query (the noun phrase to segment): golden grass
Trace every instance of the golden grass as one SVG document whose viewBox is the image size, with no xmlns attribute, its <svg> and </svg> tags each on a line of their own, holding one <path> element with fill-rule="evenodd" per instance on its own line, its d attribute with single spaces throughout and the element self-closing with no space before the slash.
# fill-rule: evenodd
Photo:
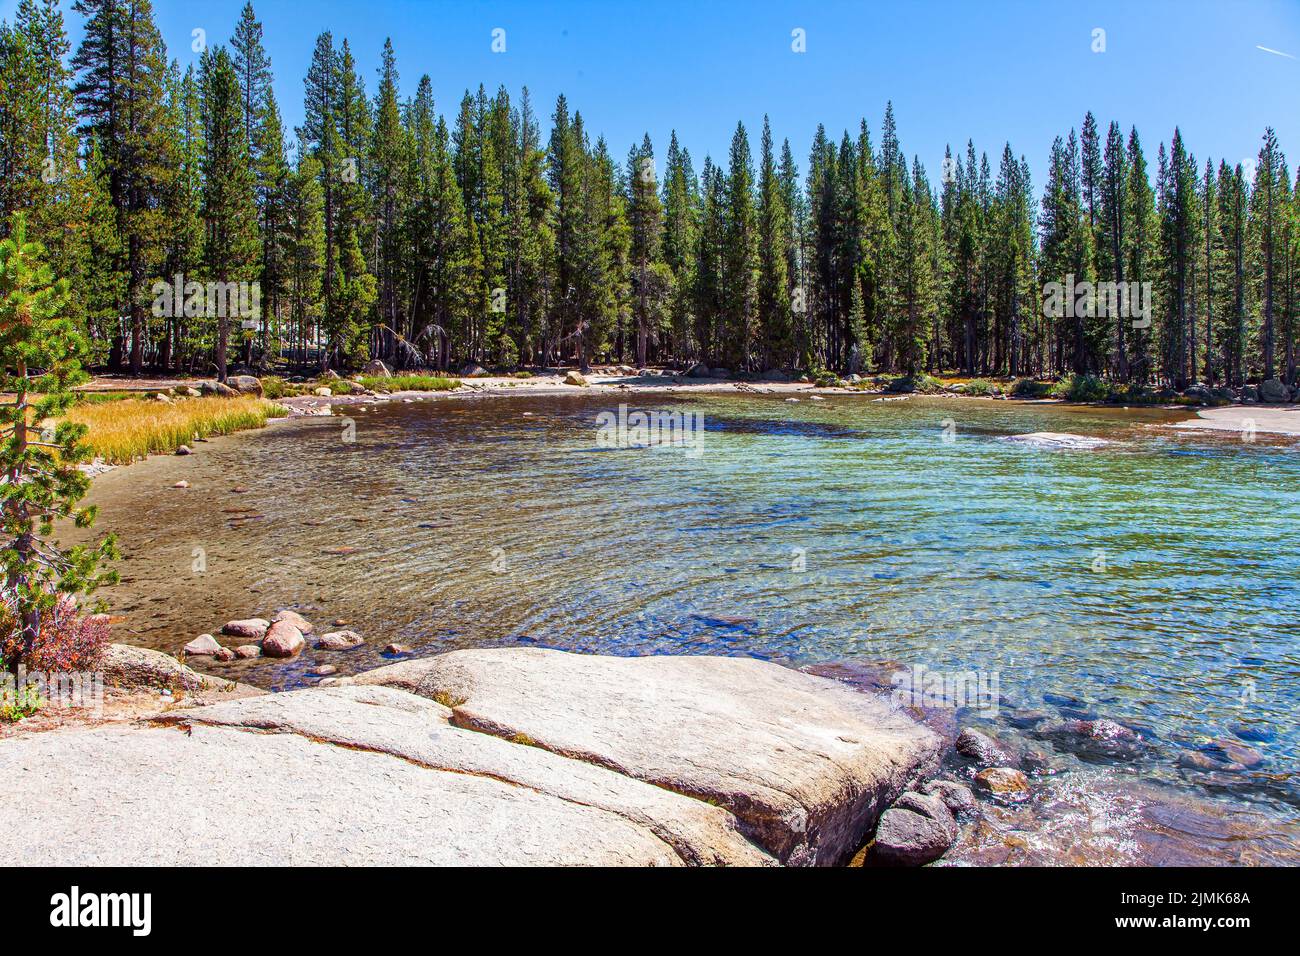
<svg viewBox="0 0 1300 956">
<path fill-rule="evenodd" d="M 181 445 L 200 438 L 264 426 L 268 418 L 283 412 L 280 406 L 255 396 L 179 398 L 170 403 L 149 399 L 133 399 L 76 406 L 69 411 L 67 420 L 86 425 L 88 429 L 85 441 L 94 456 L 112 464 L 126 464 L 151 454 L 172 453 Z"/>
</svg>

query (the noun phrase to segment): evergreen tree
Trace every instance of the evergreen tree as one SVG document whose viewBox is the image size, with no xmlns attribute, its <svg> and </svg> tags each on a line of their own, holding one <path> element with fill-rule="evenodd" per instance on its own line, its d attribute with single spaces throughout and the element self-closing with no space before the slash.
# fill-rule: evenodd
<svg viewBox="0 0 1300 956">
<path fill-rule="evenodd" d="M 747 134 L 742 123 L 738 123 L 731 144 L 726 189 L 725 234 L 722 267 L 724 342 L 725 358 L 732 368 L 750 371 L 756 328 L 757 289 L 756 285 L 757 233 L 753 192 L 754 173 Z"/>
<path fill-rule="evenodd" d="M 174 141 L 169 135 L 165 95 L 167 76 L 165 49 L 153 19 L 150 0 L 135 0 L 127 5 L 115 0 L 77 0 L 74 9 L 86 18 L 84 37 L 71 63 L 79 76 L 73 89 L 87 134 L 98 138 L 123 255 L 126 286 L 121 309 L 129 314 L 129 358 L 131 374 L 141 374 L 147 329 L 145 283 L 159 259 L 162 237 L 167 225 L 159 214 L 165 194 L 179 164 Z M 121 347 L 115 343 L 112 358 L 120 361 Z"/>
<path fill-rule="evenodd" d="M 266 102 L 271 90 L 272 77 L 270 60 L 262 44 L 263 26 L 257 19 L 251 1 L 244 5 L 231 42 L 233 65 L 237 75 L 247 148 L 250 156 L 257 158 L 261 137 L 261 128 L 266 115 Z"/>
<path fill-rule="evenodd" d="M 24 215 L 14 214 L 7 239 L 0 240 L 0 390 L 13 398 L 0 404 L 0 524 L 4 540 L 0 553 L 6 603 L 17 624 L 18 653 L 4 662 L 16 672 L 18 664 L 31 657 L 43 615 L 53 609 L 61 595 L 76 595 L 117 580 L 115 574 L 99 570 L 102 563 L 118 556 L 111 536 L 96 545 L 61 549 L 50 539 L 56 519 L 71 519 L 78 528 L 93 524 L 96 509 L 78 506 L 89 487 L 89 477 L 76 466 L 89 456 L 82 443 L 86 427 L 62 419 L 49 433 L 39 432 L 35 423 L 62 418 L 74 401 L 73 387 L 88 378 L 80 367 L 86 344 L 68 314 L 69 290 L 67 279 L 56 280 L 43 260 L 44 248 L 28 240 Z"/>
<path fill-rule="evenodd" d="M 255 276 L 260 253 L 257 229 L 258 215 L 255 197 L 255 184 L 243 122 L 238 78 L 228 52 L 220 47 L 214 54 L 209 105 L 210 121 L 205 153 L 202 215 L 206 224 L 204 262 L 210 276 L 219 283 L 249 281 Z M 208 317 L 217 312 L 216 363 L 220 380 L 224 381 L 227 374 L 227 352 L 230 323 L 229 297 L 222 302 L 208 304 Z"/>
<path fill-rule="evenodd" d="M 763 363 L 767 368 L 792 366 L 796 360 L 793 350 L 789 272 L 790 223 L 786 198 L 775 159 L 769 120 L 765 116 L 760 152 L 758 230 L 758 256 L 757 305 L 759 331 L 764 352 Z"/>
<path fill-rule="evenodd" d="M 653 149 L 647 133 L 640 146 L 630 149 L 627 165 L 627 215 L 630 227 L 631 280 L 633 312 L 636 334 L 635 357 L 638 368 L 646 366 L 648 344 L 659 341 L 659 317 L 663 314 L 668 290 L 665 286 L 663 271 L 659 269 L 663 221 Z"/>
</svg>

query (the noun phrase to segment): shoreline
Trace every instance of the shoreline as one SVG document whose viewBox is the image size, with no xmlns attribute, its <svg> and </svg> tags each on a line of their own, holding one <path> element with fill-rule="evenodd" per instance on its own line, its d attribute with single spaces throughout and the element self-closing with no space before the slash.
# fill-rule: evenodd
<svg viewBox="0 0 1300 956">
<path fill-rule="evenodd" d="M 762 394 L 811 400 L 817 394 L 854 394 L 867 401 L 888 399 L 901 400 L 910 396 L 845 389 L 821 389 L 807 383 L 764 383 L 753 385 L 723 381 L 686 382 L 659 381 L 649 384 L 628 384 L 622 376 L 594 376 L 591 387 L 567 386 L 557 380 L 525 381 L 495 379 L 476 380 L 484 384 L 451 392 L 402 392 L 390 394 L 343 396 L 303 396 L 278 401 L 296 410 L 295 414 L 273 422 L 291 421 L 295 418 L 334 415 L 333 406 L 370 405 L 481 397 L 498 398 L 586 394 L 604 397 L 629 394 L 671 395 L 710 394 Z M 1032 819 L 1031 801 L 1012 801 L 989 804 L 989 813 L 997 817 L 999 827 L 1010 827 L 1012 832 L 1048 839 L 1061 821 L 1047 817 Z M 1182 813 L 1202 822 L 1197 824 L 1209 832 L 1234 813 L 1190 784 L 1177 798 L 1178 809 L 1161 812 L 1178 819 Z M 1132 769 L 1120 766 L 1098 771 L 1099 787 L 1112 795 L 1107 800 L 1130 800 L 1145 807 L 1149 796 L 1114 796 L 1129 793 L 1128 784 L 1142 782 L 1143 792 L 1158 793 L 1159 787 L 1144 776 L 1132 777 Z M 988 837 L 962 829 L 963 855 L 952 857 L 955 862 L 1023 863 L 1020 853 L 1013 852 L 1003 860 L 995 859 L 1006 850 L 989 847 L 984 840 Z M 1068 783 L 1074 770 L 1061 777 L 1051 775 L 1040 779 L 1057 800 L 1064 802 L 1079 798 Z M 1217 854 L 1227 852 L 1221 844 L 1244 838 L 1238 835 L 1213 838 L 1201 859 L 1205 862 L 1225 862 Z M 1010 401 L 1022 404 L 1072 405 L 1082 409 L 1090 407 L 1051 399 L 1026 400 L 986 398 L 990 401 Z M 1090 804 L 1074 807 L 1072 812 L 1083 812 Z M 1164 832 L 1160 839 L 1182 839 Z M 1084 801 L 1100 801 L 1101 797 L 1091 796 Z M 1108 852 L 1100 843 L 1095 852 Z M 1185 846 L 1177 852 L 1194 853 Z M 953 740 L 948 738 L 947 747 L 951 749 Z M 944 397 L 984 397 L 949 395 Z M 1180 407 L 1172 410 L 1192 412 Z M 371 643 L 383 640 L 375 636 Z"/>
</svg>

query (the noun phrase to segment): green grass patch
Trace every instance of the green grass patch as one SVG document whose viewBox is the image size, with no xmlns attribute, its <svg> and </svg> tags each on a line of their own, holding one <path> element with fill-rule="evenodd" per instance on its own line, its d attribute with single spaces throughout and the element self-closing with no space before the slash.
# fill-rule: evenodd
<svg viewBox="0 0 1300 956">
<path fill-rule="evenodd" d="M 456 379 L 430 375 L 398 375 L 389 377 L 364 376 L 359 380 L 365 388 L 378 392 L 419 391 L 448 391 L 459 387 L 461 383 Z"/>
</svg>

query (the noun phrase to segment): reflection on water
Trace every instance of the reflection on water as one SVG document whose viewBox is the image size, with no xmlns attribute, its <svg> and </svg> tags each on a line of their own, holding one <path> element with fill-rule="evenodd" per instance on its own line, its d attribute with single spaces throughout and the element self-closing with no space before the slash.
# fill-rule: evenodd
<svg viewBox="0 0 1300 956">
<path fill-rule="evenodd" d="M 702 456 L 671 447 L 612 449 L 598 445 L 595 417 L 620 399 L 587 395 L 394 403 L 350 409 L 355 443 L 337 418 L 302 420 L 200 445 L 194 457 L 154 459 L 98 478 L 91 498 L 102 506 L 101 528 L 119 532 L 126 555 L 122 582 L 109 596 L 129 640 L 171 652 L 228 619 L 295 606 L 320 623 L 346 619 L 370 644 L 347 654 L 308 651 L 295 661 L 213 665 L 223 673 L 267 686 L 292 687 L 326 659 L 347 673 L 385 663 L 379 648 L 394 640 L 425 654 L 461 647 L 530 643 L 606 653 L 710 653 L 754 655 L 804 665 L 883 659 L 940 670 L 993 672 L 1019 706 L 1038 705 L 1044 694 L 1080 699 L 1084 709 L 1140 725 L 1159 750 L 1143 772 L 1181 782 L 1173 754 L 1234 731 L 1258 732 L 1270 785 L 1237 787 L 1271 805 L 1295 800 L 1298 593 L 1293 532 L 1300 524 L 1300 456 L 1293 444 L 1174 434 L 1160 427 L 1170 415 L 954 399 L 877 400 L 856 396 L 792 403 L 773 396 L 712 396 L 688 399 L 706 420 Z M 1089 453 L 1051 451 L 998 440 L 1000 435 L 1060 430 L 1107 437 L 1115 443 Z M 632 408 L 665 408 L 673 398 L 631 395 Z"/>
</svg>

